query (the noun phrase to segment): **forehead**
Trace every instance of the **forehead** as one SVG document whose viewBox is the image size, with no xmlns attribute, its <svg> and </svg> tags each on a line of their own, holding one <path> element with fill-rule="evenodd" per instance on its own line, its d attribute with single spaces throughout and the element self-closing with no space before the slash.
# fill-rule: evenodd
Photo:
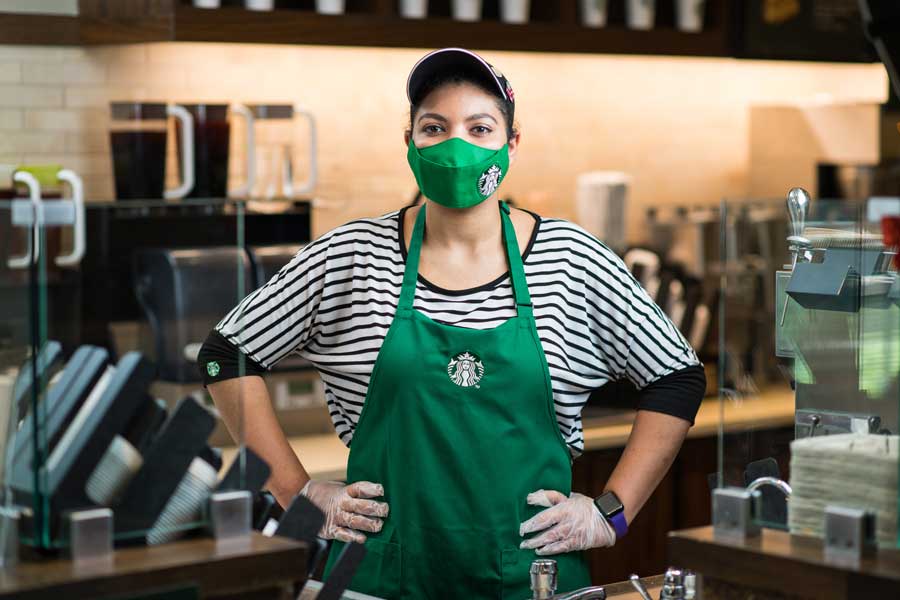
<svg viewBox="0 0 900 600">
<path fill-rule="evenodd" d="M 442 108 L 446 110 L 455 108 L 472 107 L 477 106 L 479 111 L 500 114 L 497 105 L 499 99 L 473 83 L 467 82 L 449 82 L 439 86 L 430 92 L 423 98 L 420 106 L 421 110 L 432 110 Z"/>
</svg>

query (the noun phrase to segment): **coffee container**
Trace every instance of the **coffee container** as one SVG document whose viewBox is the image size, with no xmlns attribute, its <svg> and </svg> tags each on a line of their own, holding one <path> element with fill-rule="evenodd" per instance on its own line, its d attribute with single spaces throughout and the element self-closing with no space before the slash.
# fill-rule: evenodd
<svg viewBox="0 0 900 600">
<path fill-rule="evenodd" d="M 110 142 L 117 200 L 160 199 L 171 199 L 184 197 L 190 192 L 194 184 L 194 171 L 193 122 L 191 114 L 181 106 L 162 103 L 111 102 Z M 174 117 L 179 124 L 179 153 L 182 159 L 180 184 L 173 189 L 165 190 L 165 174 L 168 117 Z"/>
</svg>

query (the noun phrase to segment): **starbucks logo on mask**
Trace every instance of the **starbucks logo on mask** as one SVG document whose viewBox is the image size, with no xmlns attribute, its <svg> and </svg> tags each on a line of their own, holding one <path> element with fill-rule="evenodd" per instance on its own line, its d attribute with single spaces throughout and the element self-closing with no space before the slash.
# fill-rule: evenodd
<svg viewBox="0 0 900 600">
<path fill-rule="evenodd" d="M 484 374 L 484 366 L 479 357 L 467 351 L 457 355 L 449 361 L 447 369 L 448 376 L 452 382 L 461 387 L 472 387 L 479 388 L 479 383 Z"/>
<path fill-rule="evenodd" d="M 493 164 L 481 174 L 478 183 L 478 190 L 482 196 L 490 196 L 498 187 L 502 171 L 499 165 Z"/>
</svg>

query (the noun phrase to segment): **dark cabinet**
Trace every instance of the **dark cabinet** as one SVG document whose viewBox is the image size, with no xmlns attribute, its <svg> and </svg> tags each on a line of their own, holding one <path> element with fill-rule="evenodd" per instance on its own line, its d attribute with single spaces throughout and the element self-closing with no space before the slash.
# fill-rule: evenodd
<svg viewBox="0 0 900 600">
<path fill-rule="evenodd" d="M 588 554 L 593 583 L 598 584 L 627 580 L 630 574 L 637 573 L 643 577 L 664 572 L 667 567 L 666 548 L 668 532 L 706 525 L 711 523 L 711 499 L 708 476 L 716 472 L 718 463 L 718 441 L 714 436 L 686 440 L 672 467 L 629 528 L 629 534 L 612 548 L 590 550 Z M 787 478 L 788 448 L 787 441 L 793 438 L 793 427 L 726 435 L 725 449 L 734 451 L 726 453 L 726 483 L 738 483 L 731 481 L 738 471 L 742 472 L 747 463 L 737 466 L 745 456 L 749 461 L 773 455 L 782 467 L 782 476 Z M 596 497 L 602 493 L 605 484 L 622 454 L 622 447 L 587 452 L 573 463 L 573 490 Z"/>
</svg>

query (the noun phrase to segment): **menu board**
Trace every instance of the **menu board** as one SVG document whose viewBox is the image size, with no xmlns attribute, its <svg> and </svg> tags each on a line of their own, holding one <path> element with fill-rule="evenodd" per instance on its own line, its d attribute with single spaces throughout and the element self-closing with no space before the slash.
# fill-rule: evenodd
<svg viewBox="0 0 900 600">
<path fill-rule="evenodd" d="M 740 3 L 743 7 L 740 14 L 738 56 L 750 58 L 865 62 L 878 60 L 864 33 L 858 0 L 745 0 Z"/>
</svg>

